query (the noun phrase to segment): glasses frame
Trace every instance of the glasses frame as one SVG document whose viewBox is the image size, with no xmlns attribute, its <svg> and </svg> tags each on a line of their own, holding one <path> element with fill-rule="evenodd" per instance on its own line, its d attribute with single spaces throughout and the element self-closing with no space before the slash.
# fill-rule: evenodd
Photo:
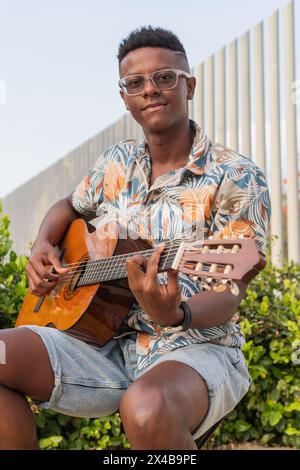
<svg viewBox="0 0 300 470">
<path fill-rule="evenodd" d="M 118 83 L 119 87 L 123 90 L 127 96 L 136 96 L 142 93 L 143 92 L 146 85 L 148 79 L 150 79 L 154 87 L 162 91 L 168 90 L 176 88 L 176 87 L 178 83 L 179 76 L 183 76 L 188 79 L 193 77 L 191 75 L 184 71 L 180 69 L 166 68 L 168 69 L 165 69 L 157 70 L 149 74 L 132 74 L 119 79 Z M 168 88 L 165 88 L 162 90 L 158 88 L 154 81 L 153 76 L 155 74 L 159 72 L 165 72 L 167 71 L 172 71 L 176 73 L 176 80 L 175 85 Z M 135 77 L 137 76 L 142 76 L 145 80 L 143 89 L 137 93 L 128 93 L 125 85 L 123 81 L 131 77 Z"/>
</svg>

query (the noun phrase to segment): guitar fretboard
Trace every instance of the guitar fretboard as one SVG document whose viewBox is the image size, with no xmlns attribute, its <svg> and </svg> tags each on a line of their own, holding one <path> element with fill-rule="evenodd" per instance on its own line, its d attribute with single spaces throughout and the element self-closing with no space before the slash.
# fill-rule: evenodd
<svg viewBox="0 0 300 470">
<path fill-rule="evenodd" d="M 113 280 L 122 279 L 127 277 L 126 262 L 128 259 L 138 254 L 148 259 L 150 258 L 154 251 L 154 249 L 150 249 L 135 253 L 129 253 L 96 260 L 91 260 L 86 262 L 84 271 L 77 285 L 80 287 L 82 286 L 95 284 Z M 175 241 L 171 242 L 165 242 L 165 248 L 161 256 L 158 271 L 162 272 L 170 270 L 171 268 L 181 242 L 179 241 Z"/>
</svg>

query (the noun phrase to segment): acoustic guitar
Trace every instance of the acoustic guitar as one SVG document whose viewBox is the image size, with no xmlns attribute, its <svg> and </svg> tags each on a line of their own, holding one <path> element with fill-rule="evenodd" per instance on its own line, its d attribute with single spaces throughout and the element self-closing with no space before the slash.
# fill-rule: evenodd
<svg viewBox="0 0 300 470">
<path fill-rule="evenodd" d="M 116 222 L 110 222 L 97 229 L 80 218 L 72 222 L 58 247 L 62 265 L 69 268 L 69 272 L 61 276 L 58 282 L 48 295 L 40 297 L 28 292 L 17 319 L 16 326 L 27 325 L 34 325 L 54 327 L 86 342 L 100 346 L 105 344 L 118 333 L 135 299 L 128 286 L 126 266 L 126 260 L 138 253 L 149 259 L 154 249 L 149 241 L 139 238 L 133 233 L 129 238 L 125 229 Z M 241 280 L 247 282 L 255 276 L 263 269 L 266 263 L 265 256 L 254 239 L 228 239 L 216 240 L 210 239 L 191 241 L 177 240 L 166 242 L 159 264 L 159 272 L 166 272 L 170 270 L 177 270 L 199 281 L 205 289 L 213 289 L 217 292 L 224 290 L 228 282 L 233 293 L 238 295 L 238 287 L 234 281 Z M 55 272 L 53 266 L 47 266 L 48 271 Z"/>
</svg>

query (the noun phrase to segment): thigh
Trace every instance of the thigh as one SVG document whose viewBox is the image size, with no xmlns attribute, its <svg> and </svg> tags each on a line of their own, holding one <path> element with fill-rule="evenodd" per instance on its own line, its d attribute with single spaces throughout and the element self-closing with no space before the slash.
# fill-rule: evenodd
<svg viewBox="0 0 300 470">
<path fill-rule="evenodd" d="M 0 331 L 0 340 L 3 342 L 5 354 L 5 363 L 0 365 L 0 384 L 15 391 L 31 396 L 41 400 L 47 400 L 51 394 L 54 386 L 54 376 L 47 350 L 39 336 L 33 332 L 26 328 L 13 328 Z"/>
<path fill-rule="evenodd" d="M 176 424 L 181 425 L 192 432 L 193 430 L 197 428 L 207 414 L 209 399 L 207 386 L 205 381 L 197 371 L 188 365 L 178 361 L 173 360 L 169 361 L 167 360 L 154 366 L 149 370 L 144 373 L 129 387 L 122 400 L 120 410 L 122 415 L 144 414 L 144 410 L 148 410 L 150 417 L 152 407 L 154 420 L 157 416 L 165 417 L 169 422 L 169 425 Z"/>
<path fill-rule="evenodd" d="M 248 391 L 251 383 L 251 379 L 246 365 L 244 356 L 240 349 L 223 346 L 210 343 L 198 343 L 176 349 L 163 354 L 147 369 L 147 373 L 162 364 L 177 361 L 189 366 L 204 379 L 208 390 L 209 404 L 208 410 L 204 420 L 201 423 L 192 433 L 195 440 L 203 434 L 222 418 L 232 411 Z M 201 406 L 202 395 L 197 395 L 197 389 L 191 396 L 187 384 L 182 380 L 182 387 L 186 389 L 186 393 L 193 401 L 192 407 Z M 140 378 L 146 374 L 141 372 Z M 187 407 L 192 406 L 188 402 Z"/>
<path fill-rule="evenodd" d="M 33 403 L 44 409 L 49 408 L 57 412 L 73 416 L 90 418 L 103 416 L 117 411 L 122 396 L 130 382 L 125 370 L 123 354 L 117 341 L 112 340 L 102 347 L 92 346 L 66 333 L 53 328 L 33 326 L 20 327 L 31 330 L 41 338 L 48 352 L 54 376 L 54 387 L 48 401 L 36 400 L 36 395 Z"/>
</svg>

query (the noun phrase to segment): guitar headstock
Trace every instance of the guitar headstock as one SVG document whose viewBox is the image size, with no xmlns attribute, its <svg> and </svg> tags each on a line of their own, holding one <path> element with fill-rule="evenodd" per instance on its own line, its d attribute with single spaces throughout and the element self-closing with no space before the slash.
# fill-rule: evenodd
<svg viewBox="0 0 300 470">
<path fill-rule="evenodd" d="M 266 263 L 265 256 L 255 239 L 241 237 L 234 239 L 224 238 L 221 240 L 216 240 L 211 237 L 205 240 L 181 243 L 173 263 L 172 268 L 190 276 L 195 280 L 199 280 L 201 286 L 206 289 L 213 289 L 220 292 L 226 289 L 226 284 L 228 283 L 233 294 L 238 296 L 239 290 L 237 285 L 234 281 L 241 281 L 248 282 L 254 277 L 265 267 Z"/>
</svg>

